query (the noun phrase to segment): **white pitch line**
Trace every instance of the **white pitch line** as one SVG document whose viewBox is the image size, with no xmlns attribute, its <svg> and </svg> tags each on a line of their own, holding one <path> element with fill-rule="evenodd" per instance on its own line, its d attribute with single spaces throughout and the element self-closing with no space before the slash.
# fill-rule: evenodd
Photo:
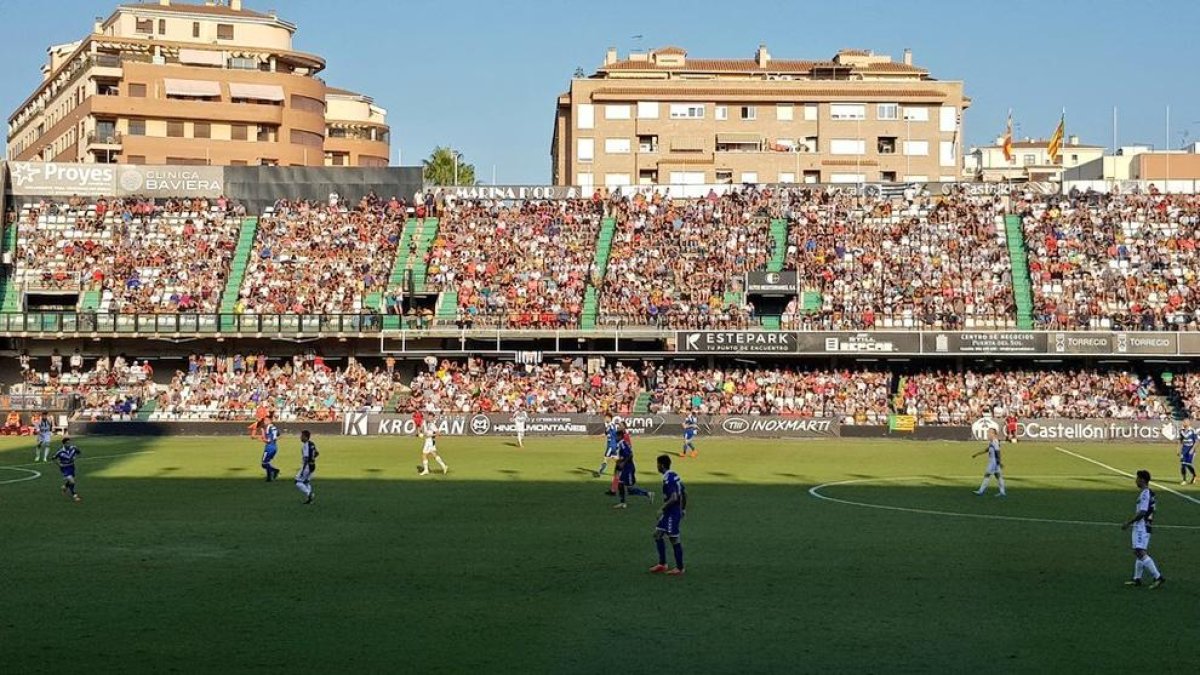
<svg viewBox="0 0 1200 675">
<path fill-rule="evenodd" d="M 35 470 L 17 467 L 6 466 L 0 467 L 0 469 L 30 473 L 25 477 L 0 481 L 0 485 L 5 485 L 39 479 L 43 475 Z"/>
<path fill-rule="evenodd" d="M 1118 474 L 1131 478 L 1136 478 L 1135 474 L 1129 473 L 1080 454 L 1070 451 L 1058 446 L 1054 447 L 1058 451 L 1071 456 L 1091 463 Z M 1180 492 L 1157 481 L 1152 481 L 1152 483 L 1162 490 L 1170 493 L 1196 504 L 1200 505 L 1200 500 Z"/>
<path fill-rule="evenodd" d="M 117 458 L 136 455 L 151 454 L 157 452 L 151 449 L 146 451 L 138 451 L 106 455 L 87 456 L 81 455 L 75 461 L 86 461 Z M 53 459 L 48 462 L 37 462 L 20 464 L 4 465 L 0 465 L 0 469 L 11 468 L 16 469 L 24 467 L 29 467 L 38 466 L 41 464 L 53 464 Z"/>
<path fill-rule="evenodd" d="M 878 482 L 896 482 L 926 480 L 930 476 L 911 476 L 907 477 L 881 477 L 830 482 L 815 486 L 807 491 L 811 496 L 825 501 L 879 510 L 951 517 L 1019 522 L 1091 526 L 1097 526 L 1114 528 L 1119 527 L 1120 523 L 1097 521 L 1087 521 L 999 515 L 995 514 L 981 514 L 935 510 L 867 503 L 831 497 L 820 492 L 824 488 L 837 486 Z M 1037 477 L 1020 477 L 1025 480 L 1050 479 L 1095 478 L 1095 476 L 1041 476 Z M 1155 524 L 1155 528 L 1168 529 L 1200 530 L 1200 526 Z M 978 476 L 950 476 L 945 478 L 975 478 Z"/>
</svg>

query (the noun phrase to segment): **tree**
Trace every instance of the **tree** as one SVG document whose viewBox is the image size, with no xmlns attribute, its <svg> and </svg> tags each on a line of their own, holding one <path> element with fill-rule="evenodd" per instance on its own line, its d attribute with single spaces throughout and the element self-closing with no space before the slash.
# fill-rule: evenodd
<svg viewBox="0 0 1200 675">
<path fill-rule="evenodd" d="M 442 186 L 457 185 L 476 185 L 475 167 L 471 164 L 465 162 L 462 153 L 454 149 L 447 147 L 437 146 L 433 151 L 428 159 L 423 160 L 423 172 L 425 184 Z"/>
</svg>

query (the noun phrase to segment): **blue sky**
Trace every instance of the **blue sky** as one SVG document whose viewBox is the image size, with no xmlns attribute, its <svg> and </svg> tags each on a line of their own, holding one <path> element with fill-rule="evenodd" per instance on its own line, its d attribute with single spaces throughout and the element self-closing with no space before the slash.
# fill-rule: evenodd
<svg viewBox="0 0 1200 675">
<path fill-rule="evenodd" d="M 941 79 L 963 80 L 974 102 L 965 119 L 967 143 L 986 143 L 1002 131 L 1007 108 L 1012 107 L 1021 136 L 1048 137 L 1062 108 L 1068 109 L 1068 131 L 1100 146 L 1112 144 L 1112 108 L 1119 106 L 1119 143 L 1165 144 L 1165 106 L 1171 105 L 1171 145 L 1200 138 L 1200 87 L 1196 86 L 1195 30 L 1200 24 L 1200 3 L 1184 1 L 937 2 L 932 0 L 819 2 L 609 1 L 603 3 L 398 0 L 245 0 L 249 9 L 273 9 L 299 26 L 295 48 L 324 55 L 329 65 L 323 76 L 333 85 L 367 93 L 388 110 L 393 133 L 393 162 L 398 144 L 405 164 L 414 163 L 438 144 L 453 144 L 477 165 L 480 180 L 489 181 L 495 165 L 500 183 L 545 183 L 549 176 L 549 152 L 555 96 L 565 90 L 576 66 L 592 73 L 611 44 L 624 55 L 631 49 L 676 44 L 698 57 L 749 57 L 762 41 L 776 58 L 826 59 L 843 47 L 871 49 L 898 57 L 906 46 L 914 50 L 914 61 Z M 0 0 L 0 64 L 0 107 L 7 117 L 37 84 L 46 46 L 79 38 L 90 30 L 92 16 L 108 15 L 117 3 L 105 0 Z"/>
</svg>

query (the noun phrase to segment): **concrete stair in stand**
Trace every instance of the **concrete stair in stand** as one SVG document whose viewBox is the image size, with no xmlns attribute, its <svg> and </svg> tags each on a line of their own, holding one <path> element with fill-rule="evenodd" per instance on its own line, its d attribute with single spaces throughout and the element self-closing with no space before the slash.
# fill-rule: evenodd
<svg viewBox="0 0 1200 675">
<path fill-rule="evenodd" d="M 602 221 L 597 240 L 594 262 L 598 278 L 602 281 L 606 274 L 608 261 L 611 254 L 611 247 L 615 229 L 615 219 L 605 217 Z M 595 328 L 597 320 L 600 290 L 595 287 L 590 279 L 585 293 L 580 322 L 581 330 L 591 330 Z"/>
<path fill-rule="evenodd" d="M 1014 298 L 1017 310 L 1017 327 L 1023 330 L 1031 330 L 1033 326 L 1032 312 L 1033 304 L 1031 283 L 1028 266 L 1027 254 L 1020 217 L 1013 215 L 1005 216 L 1005 233 L 1012 271 L 1012 279 Z"/>
<path fill-rule="evenodd" d="M 239 297 L 246 270 L 253 251 L 258 224 L 258 217 L 247 217 L 243 221 L 238 240 L 231 263 L 230 271 L 221 297 L 220 310 L 221 315 L 220 324 L 220 331 L 234 331 L 237 327 L 236 319 L 233 315 L 234 309 Z"/>
</svg>

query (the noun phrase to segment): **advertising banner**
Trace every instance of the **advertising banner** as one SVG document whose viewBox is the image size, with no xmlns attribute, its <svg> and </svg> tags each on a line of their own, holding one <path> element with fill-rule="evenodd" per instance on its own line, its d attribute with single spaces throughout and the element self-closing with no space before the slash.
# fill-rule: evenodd
<svg viewBox="0 0 1200 675">
<path fill-rule="evenodd" d="M 841 332 L 799 333 L 796 340 L 799 353 L 811 354 L 919 354 L 921 350 L 921 342 L 919 333 L 914 333 L 871 331 L 873 332 Z"/>
<path fill-rule="evenodd" d="M 592 190 L 586 191 L 580 187 L 570 186 L 526 185 L 480 185 L 478 186 L 437 186 L 425 188 L 425 192 L 439 193 L 452 196 L 459 199 L 474 200 L 544 200 L 592 198 Z"/>
<path fill-rule="evenodd" d="M 98 164 L 76 164 L 41 162 L 10 162 L 9 167 L 12 174 L 12 194 L 20 196 L 71 196 L 94 197 L 133 196 L 160 197 L 217 197 L 224 193 L 224 167 L 204 166 L 161 166 Z"/>
<path fill-rule="evenodd" d="M 793 295 L 799 294 L 799 273 L 794 270 L 776 272 L 754 271 L 747 273 L 746 284 L 747 293 L 768 294 Z"/>
<path fill-rule="evenodd" d="M 926 354 L 1041 354 L 1046 352 L 1047 342 L 1047 334 L 1024 331 L 997 331 L 993 332 L 935 332 L 922 334 L 922 352 Z"/>
<path fill-rule="evenodd" d="M 840 435 L 840 425 L 833 418 L 796 418 L 745 415 L 741 416 L 703 416 L 698 419 L 701 436 L 728 436 L 802 438 L 836 437 Z M 437 416 L 433 422 L 439 434 L 445 436 L 512 436 L 516 434 L 516 425 L 509 414 L 455 414 Z M 603 436 L 605 420 L 599 415 L 574 414 L 530 414 L 525 426 L 525 433 L 532 436 Z M 418 429 L 410 414 L 347 413 L 343 421 L 343 434 L 353 436 L 416 436 Z M 632 436 L 682 436 L 684 416 L 676 415 L 632 414 L 621 417 Z"/>
<path fill-rule="evenodd" d="M 797 334 L 788 332 L 746 331 L 681 331 L 676 333 L 676 351 L 684 353 L 771 353 L 788 354 L 797 352 Z"/>
<path fill-rule="evenodd" d="M 1109 441 L 1145 442 L 1172 442 L 1178 439 L 1178 426 L 1171 420 L 1070 419 L 1059 418 L 1041 419 L 1018 419 L 1016 439 L 1021 440 L 1055 442 L 1086 442 Z M 986 417 L 978 420 L 971 427 L 972 438 L 985 441 L 989 429 L 995 429 L 1003 436 L 1002 420 Z"/>
</svg>

